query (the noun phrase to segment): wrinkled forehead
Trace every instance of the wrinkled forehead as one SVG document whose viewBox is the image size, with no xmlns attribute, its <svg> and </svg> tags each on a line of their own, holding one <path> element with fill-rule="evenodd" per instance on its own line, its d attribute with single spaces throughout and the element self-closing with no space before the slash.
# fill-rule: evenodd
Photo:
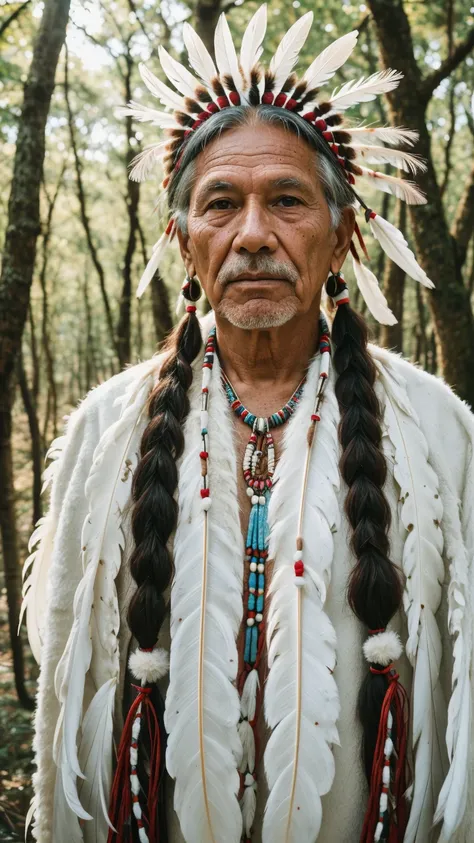
<svg viewBox="0 0 474 843">
<path fill-rule="evenodd" d="M 245 191 L 259 192 L 279 187 L 299 188 L 310 194 L 319 194 L 322 190 L 317 164 L 317 152 L 303 139 L 283 126 L 250 123 L 224 132 L 210 142 L 199 154 L 196 159 L 192 196 L 198 196 L 205 192 L 212 186 L 231 187 Z"/>
</svg>

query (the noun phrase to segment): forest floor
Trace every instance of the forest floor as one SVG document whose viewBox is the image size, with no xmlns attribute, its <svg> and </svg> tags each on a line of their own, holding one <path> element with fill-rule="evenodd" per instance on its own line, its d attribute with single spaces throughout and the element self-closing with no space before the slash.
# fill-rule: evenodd
<svg viewBox="0 0 474 843">
<path fill-rule="evenodd" d="M 33 713 L 22 708 L 18 701 L 15 688 L 8 629 L 5 589 L 0 587 L 0 841 L 4 843 L 24 840 L 24 823 L 32 795 L 31 780 L 33 769 L 32 737 L 33 733 Z M 36 687 L 37 667 L 30 650 L 25 641 L 24 650 L 28 692 L 34 698 Z M 23 634 L 24 642 L 27 637 Z"/>
</svg>

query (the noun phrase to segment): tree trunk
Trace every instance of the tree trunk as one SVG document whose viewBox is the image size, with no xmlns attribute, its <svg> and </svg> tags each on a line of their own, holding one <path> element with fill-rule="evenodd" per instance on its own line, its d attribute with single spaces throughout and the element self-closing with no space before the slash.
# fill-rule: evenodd
<svg viewBox="0 0 474 843">
<path fill-rule="evenodd" d="M 131 310 L 132 288 L 132 262 L 135 251 L 138 226 L 139 183 L 128 178 L 128 166 L 135 155 L 131 142 L 134 135 L 131 117 L 126 117 L 127 146 L 125 175 L 127 183 L 127 210 L 129 221 L 129 228 L 128 237 L 122 272 L 123 281 L 117 328 L 117 345 L 120 365 L 122 369 L 131 359 Z M 125 87 L 125 104 L 132 100 L 132 92 L 131 79 L 133 67 L 133 61 L 128 51 L 125 57 L 126 62 Z"/>
<path fill-rule="evenodd" d="M 418 174 L 417 181 L 428 197 L 427 205 L 409 207 L 417 255 L 424 269 L 437 287 L 427 295 L 436 335 L 439 368 L 444 377 L 462 397 L 474 406 L 474 322 L 468 293 L 456 265 L 455 252 L 446 219 L 432 159 L 429 135 L 425 118 L 425 110 L 432 93 L 432 84 L 437 84 L 439 72 L 430 80 L 423 80 L 415 59 L 409 22 L 401 0 L 368 0 L 375 23 L 384 66 L 395 68 L 403 72 L 404 76 L 399 86 L 388 95 L 392 123 L 418 130 L 420 138 L 415 151 L 427 160 L 427 172 Z M 453 50 L 453 57 L 464 56 L 463 51 Z"/>
<path fill-rule="evenodd" d="M 466 260 L 469 242 L 474 231 L 474 164 L 473 164 L 462 195 L 457 208 L 454 223 L 451 232 L 455 242 L 455 248 L 458 271 L 461 272 Z"/>
<path fill-rule="evenodd" d="M 16 359 L 21 349 L 21 341 L 27 315 L 36 254 L 36 243 L 40 230 L 39 196 L 43 170 L 45 147 L 45 127 L 53 91 L 57 64 L 65 36 L 71 0 L 46 0 L 24 91 L 23 107 L 19 123 L 14 165 L 8 208 L 8 217 L 0 283 L 0 473 L 2 480 L 0 516 L 9 617 L 9 622 L 16 686 L 19 698 L 24 705 L 32 707 L 24 683 L 24 669 L 21 641 L 17 634 L 21 590 L 14 499 L 13 469 L 11 443 L 13 380 Z"/>
<path fill-rule="evenodd" d="M 25 411 L 28 419 L 31 443 L 31 449 L 33 480 L 33 490 L 32 494 L 33 508 L 33 527 L 42 515 L 41 489 L 42 485 L 43 455 L 42 440 L 35 406 L 32 394 L 29 388 L 25 371 L 22 354 L 19 353 L 17 363 L 17 375 Z"/>
<path fill-rule="evenodd" d="M 387 261 L 383 285 L 383 292 L 387 299 L 388 304 L 398 321 L 395 325 L 381 325 L 379 341 L 380 345 L 401 353 L 403 349 L 403 322 L 404 302 L 405 272 L 392 261 Z M 406 224 L 406 204 L 400 200 L 397 201 L 396 225 L 405 236 Z"/>
<path fill-rule="evenodd" d="M 210 54 L 214 59 L 214 32 L 220 15 L 223 10 L 223 5 L 221 0 L 197 0 L 194 12 L 194 26 L 197 32 L 202 39 Z"/>
</svg>

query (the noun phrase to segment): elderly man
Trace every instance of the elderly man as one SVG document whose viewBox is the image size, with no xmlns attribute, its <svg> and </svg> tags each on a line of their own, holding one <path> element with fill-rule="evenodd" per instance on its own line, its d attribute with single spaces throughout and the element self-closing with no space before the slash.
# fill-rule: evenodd
<svg viewBox="0 0 474 843">
<path fill-rule="evenodd" d="M 389 353 L 368 345 L 364 322 L 351 308 L 341 268 L 351 249 L 356 279 L 372 313 L 382 321 L 394 321 L 372 272 L 360 261 L 365 249 L 355 213 L 361 210 L 384 249 L 415 279 L 430 285 L 400 233 L 366 206 L 353 186 L 359 177 L 411 201 L 424 201 L 414 184 L 363 167 L 364 158 L 415 167 L 416 157 L 366 141 L 415 141 L 408 129 L 358 129 L 345 122 L 345 109 L 394 87 L 400 77 L 392 70 L 346 86 L 326 100 L 317 92 L 350 55 L 357 34 L 346 35 L 318 56 L 299 81 L 291 74 L 312 19 L 305 14 L 283 39 L 266 73 L 258 62 L 266 25 L 263 6 L 249 23 L 238 59 L 224 17 L 216 33 L 216 66 L 189 26 L 183 33 L 196 78 L 161 49 L 161 64 L 178 94 L 142 67 L 143 80 L 174 114 L 131 103 L 127 112 L 166 128 L 169 137 L 140 153 L 131 175 L 142 179 L 163 156 L 170 219 L 140 284 L 140 294 L 156 270 L 166 245 L 176 236 L 187 272 L 181 294 L 187 311 L 160 355 L 120 374 L 89 394 L 69 421 L 66 436 L 53 446 L 51 508 L 41 527 L 26 600 L 30 640 L 41 665 L 36 731 L 35 838 L 42 843 L 168 840 L 172 843 L 350 843 L 357 841 L 472 841 L 472 548 L 473 421 L 468 409 L 440 382 Z M 201 283 L 214 312 L 199 324 L 195 313 Z M 331 336 L 320 306 L 325 286 L 332 318 Z"/>
</svg>

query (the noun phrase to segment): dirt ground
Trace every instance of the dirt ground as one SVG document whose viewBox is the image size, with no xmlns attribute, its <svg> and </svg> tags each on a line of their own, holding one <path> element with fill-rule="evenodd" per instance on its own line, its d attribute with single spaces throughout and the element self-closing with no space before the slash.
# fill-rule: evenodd
<svg viewBox="0 0 474 843">
<path fill-rule="evenodd" d="M 5 842 L 24 840 L 24 822 L 32 796 L 31 779 L 33 768 L 31 743 L 32 739 L 32 712 L 27 711 L 20 706 L 16 696 L 9 643 L 5 590 L 1 587 L 0 592 L 0 841 Z M 37 667 L 26 642 L 24 630 L 22 637 L 25 642 L 24 650 L 28 691 L 33 698 L 36 689 Z"/>
</svg>

